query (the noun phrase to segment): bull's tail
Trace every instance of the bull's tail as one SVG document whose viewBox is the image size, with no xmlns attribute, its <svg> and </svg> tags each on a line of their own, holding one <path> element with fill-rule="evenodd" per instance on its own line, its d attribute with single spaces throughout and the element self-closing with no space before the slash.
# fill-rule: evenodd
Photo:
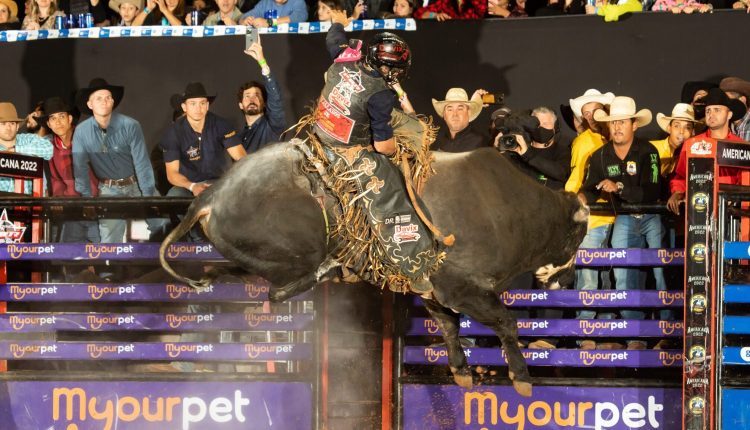
<svg viewBox="0 0 750 430">
<path fill-rule="evenodd" d="M 164 240 L 160 246 L 159 255 L 160 262 L 165 271 L 178 280 L 198 290 L 208 288 L 212 278 L 206 277 L 196 281 L 179 274 L 171 267 L 166 258 L 166 254 L 169 247 L 179 239 L 188 233 L 196 223 L 202 218 L 210 215 L 211 210 L 210 206 L 204 206 L 198 207 L 192 204 L 185 217 L 176 228 L 174 228 Z"/>
</svg>

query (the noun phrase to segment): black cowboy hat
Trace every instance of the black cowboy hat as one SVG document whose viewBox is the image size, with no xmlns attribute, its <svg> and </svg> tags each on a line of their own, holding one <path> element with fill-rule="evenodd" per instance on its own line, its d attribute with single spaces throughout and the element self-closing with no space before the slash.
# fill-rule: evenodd
<svg viewBox="0 0 750 430">
<path fill-rule="evenodd" d="M 720 86 L 714 82 L 706 81 L 687 81 L 683 86 L 681 92 L 681 102 L 684 103 L 692 104 L 694 96 L 698 91 L 703 90 L 708 91 L 713 88 L 717 88 Z"/>
<path fill-rule="evenodd" d="M 115 109 L 122 100 L 124 93 L 124 87 L 111 85 L 107 83 L 107 81 L 102 78 L 95 78 L 90 81 L 89 86 L 79 90 L 76 95 L 76 104 L 81 112 L 91 113 L 91 110 L 88 108 L 87 103 L 91 94 L 100 90 L 109 90 L 114 100 L 114 104 L 113 109 Z"/>
<path fill-rule="evenodd" d="M 713 88 L 708 90 L 708 94 L 703 98 L 699 99 L 706 107 L 716 105 L 724 106 L 730 109 L 732 113 L 731 121 L 735 121 L 744 117 L 747 109 L 742 102 L 736 99 L 731 99 L 725 92 L 718 88 Z"/>
<path fill-rule="evenodd" d="M 202 83 L 196 82 L 188 83 L 182 95 L 181 102 L 182 103 L 189 99 L 194 98 L 207 98 L 209 103 L 212 103 L 215 99 L 217 95 L 210 95 L 209 96 Z"/>
<path fill-rule="evenodd" d="M 574 120 L 574 113 L 570 105 L 560 104 L 559 108 L 563 121 L 570 129 L 576 133 L 579 133 L 575 127 Z M 558 129 L 559 127 L 559 120 L 557 124 Z"/>
<path fill-rule="evenodd" d="M 49 118 L 53 114 L 64 112 L 69 114 L 73 114 L 73 109 L 62 97 L 55 96 L 45 100 L 42 106 L 42 110 L 43 114 L 39 117 L 38 121 L 45 125 Z"/>
</svg>

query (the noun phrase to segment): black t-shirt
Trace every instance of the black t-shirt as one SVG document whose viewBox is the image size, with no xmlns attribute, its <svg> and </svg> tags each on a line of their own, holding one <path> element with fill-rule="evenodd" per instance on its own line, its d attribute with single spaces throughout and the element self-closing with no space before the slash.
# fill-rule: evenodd
<svg viewBox="0 0 750 430">
<path fill-rule="evenodd" d="M 489 137 L 478 132 L 470 125 L 463 130 L 457 133 L 454 138 L 451 137 L 450 132 L 447 127 L 443 127 L 431 147 L 432 150 L 437 150 L 447 152 L 465 152 L 484 147 L 492 146 Z"/>
<path fill-rule="evenodd" d="M 180 161 L 179 172 L 193 182 L 200 182 L 218 179 L 231 165 L 231 160 L 226 149 L 242 144 L 235 129 L 228 121 L 208 111 L 202 133 L 196 133 L 192 128 L 184 116 L 178 119 L 166 132 L 160 144 L 164 154 L 164 162 Z"/>
<path fill-rule="evenodd" d="M 660 188 L 660 161 L 658 152 L 655 147 L 647 141 L 635 139 L 625 158 L 621 160 L 614 151 L 613 143 L 609 142 L 592 154 L 590 158 L 586 178 L 581 189 L 590 204 L 601 196 L 608 200 L 608 195 L 595 188 L 603 179 L 609 179 L 614 182 L 621 182 L 624 186 L 622 192 L 615 197 L 629 203 L 654 203 L 658 201 Z"/>
</svg>

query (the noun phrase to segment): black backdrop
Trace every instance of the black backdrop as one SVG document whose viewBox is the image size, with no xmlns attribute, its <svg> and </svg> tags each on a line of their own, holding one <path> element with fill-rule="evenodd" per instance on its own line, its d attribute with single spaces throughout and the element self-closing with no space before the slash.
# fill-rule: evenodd
<svg viewBox="0 0 750 430">
<path fill-rule="evenodd" d="M 600 17 L 585 16 L 463 22 L 419 22 L 417 32 L 402 32 L 415 53 L 411 77 L 404 85 L 418 112 L 433 114 L 430 98 L 442 98 L 449 87 L 462 86 L 470 92 L 479 87 L 507 94 L 507 103 L 515 109 L 545 104 L 556 106 L 592 87 L 634 97 L 640 106 L 667 113 L 679 97 L 683 81 L 735 75 L 750 79 L 750 56 L 746 55 L 750 38 L 750 15 L 742 12 L 726 11 L 707 15 L 635 14 L 615 23 L 604 23 Z M 24 114 L 35 101 L 54 95 L 68 96 L 95 76 L 105 77 L 110 83 L 125 85 L 125 97 L 118 110 L 141 121 L 150 147 L 155 145 L 171 118 L 169 96 L 181 92 L 188 81 L 201 81 L 218 96 L 211 109 L 239 124 L 241 120 L 235 94 L 242 81 L 261 78 L 258 66 L 242 52 L 244 40 L 241 36 L 204 38 L 144 38 L 93 40 L 58 40 L 0 43 L 0 100 L 12 100 Z M 289 123 L 305 112 L 322 87 L 323 73 L 330 62 L 325 48 L 324 35 L 266 35 L 262 39 L 268 62 L 282 86 Z M 478 121 L 483 125 L 489 112 L 484 112 Z M 655 134 L 655 124 L 645 132 Z M 373 33 L 362 34 L 365 39 Z"/>
</svg>

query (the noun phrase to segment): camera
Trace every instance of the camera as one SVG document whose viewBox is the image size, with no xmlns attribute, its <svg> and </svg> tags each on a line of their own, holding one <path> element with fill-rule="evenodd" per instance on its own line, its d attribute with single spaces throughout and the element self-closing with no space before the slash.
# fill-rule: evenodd
<svg viewBox="0 0 750 430">
<path fill-rule="evenodd" d="M 497 142 L 497 148 L 502 151 L 513 150 L 519 147 L 520 145 L 516 134 L 507 134 L 503 133 L 499 138 Z"/>
<path fill-rule="evenodd" d="M 489 93 L 482 95 L 482 100 L 483 104 L 498 105 L 502 105 L 505 95 L 502 93 Z"/>
</svg>

